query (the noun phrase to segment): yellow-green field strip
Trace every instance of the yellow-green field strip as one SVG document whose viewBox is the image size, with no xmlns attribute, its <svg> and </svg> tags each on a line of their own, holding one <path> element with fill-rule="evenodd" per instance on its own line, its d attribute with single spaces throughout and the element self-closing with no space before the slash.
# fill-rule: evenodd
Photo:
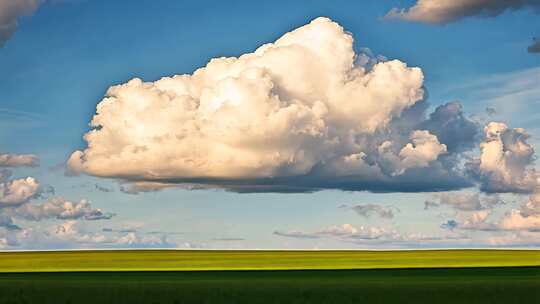
<svg viewBox="0 0 540 304">
<path fill-rule="evenodd" d="M 529 266 L 540 266 L 540 250 L 421 250 L 399 251 L 254 251 L 208 250 L 105 250 L 103 251 L 53 251 L 31 252 L 0 252 L 0 272 L 63 272 L 86 271 L 197 271 L 220 270 L 300 270 L 355 269 L 414 268 L 496 267 Z"/>
</svg>

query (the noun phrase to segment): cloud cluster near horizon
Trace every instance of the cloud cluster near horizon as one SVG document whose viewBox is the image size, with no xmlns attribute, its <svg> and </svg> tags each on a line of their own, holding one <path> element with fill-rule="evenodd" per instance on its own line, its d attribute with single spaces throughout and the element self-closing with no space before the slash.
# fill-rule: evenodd
<svg viewBox="0 0 540 304">
<path fill-rule="evenodd" d="M 507 11 L 512 10 L 529 9 L 539 13 L 540 9 L 540 1 L 536 0 L 418 0 L 415 5 L 407 9 L 394 8 L 387 13 L 385 19 L 396 19 L 433 24 L 444 24 L 454 22 L 465 18 L 474 16 L 483 17 L 495 17 Z"/>
<path fill-rule="evenodd" d="M 50 186 L 43 185 L 32 177 L 12 179 L 12 170 L 24 167 L 39 167 L 39 158 L 32 154 L 0 154 L 0 249 L 22 248 L 31 249 L 94 247 L 98 246 L 107 247 L 133 247 L 172 246 L 171 244 L 160 240 L 158 236 L 148 237 L 133 233 L 106 236 L 98 233 L 84 231 L 78 228 L 81 221 L 110 220 L 115 214 L 93 207 L 89 201 L 84 199 L 77 202 L 54 196 L 54 189 Z M 63 220 L 63 224 L 44 227 L 32 227 L 28 222 L 40 222 L 50 220 Z M 46 199 L 42 203 L 36 203 L 37 199 Z"/>
<path fill-rule="evenodd" d="M 134 193 L 179 186 L 202 188 L 215 187 L 241 192 L 296 192 L 329 189 L 385 191 L 436 191 L 458 189 L 472 185 L 481 178 L 486 185 L 492 180 L 483 174 L 484 167 L 472 166 L 470 172 L 460 169 L 465 162 L 471 161 L 465 153 L 477 146 L 479 139 L 479 124 L 466 117 L 460 103 L 452 102 L 439 106 L 429 116 L 422 71 L 397 60 L 390 61 L 364 53 L 354 53 L 352 35 L 330 19 L 321 17 L 250 53 L 238 57 L 214 58 L 204 67 L 190 74 L 166 77 L 154 82 L 144 82 L 136 78 L 126 83 L 109 88 L 107 95 L 98 105 L 96 113 L 91 122 L 92 129 L 84 137 L 88 144 L 86 149 L 74 152 L 68 160 L 69 172 L 119 179 L 127 183 L 122 190 Z M 488 191 L 506 191 L 512 188 L 484 188 Z"/>
</svg>

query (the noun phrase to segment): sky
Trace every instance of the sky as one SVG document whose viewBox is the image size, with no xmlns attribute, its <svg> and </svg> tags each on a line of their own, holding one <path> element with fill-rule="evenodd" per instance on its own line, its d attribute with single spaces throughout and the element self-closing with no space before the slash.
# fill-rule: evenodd
<svg viewBox="0 0 540 304">
<path fill-rule="evenodd" d="M 278 1 L 259 3 L 251 1 L 144 1 L 60 0 L 0 0 L 0 250 L 117 248 L 246 249 L 355 249 L 493 247 L 540 247 L 540 191 L 536 148 L 540 143 L 540 21 L 538 0 L 464 0 L 461 6 L 446 0 L 393 1 Z"/>
</svg>

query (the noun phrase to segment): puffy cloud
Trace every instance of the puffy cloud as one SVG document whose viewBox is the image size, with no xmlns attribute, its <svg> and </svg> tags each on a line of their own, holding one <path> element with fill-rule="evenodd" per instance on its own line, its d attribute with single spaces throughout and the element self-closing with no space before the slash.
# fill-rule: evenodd
<svg viewBox="0 0 540 304">
<path fill-rule="evenodd" d="M 80 231 L 79 226 L 77 228 L 78 222 L 74 220 L 69 220 L 55 227 L 53 237 L 64 241 L 68 241 L 76 243 L 85 244 L 89 244 L 104 243 L 108 242 L 107 238 L 103 235 L 99 234 L 85 233 Z"/>
<path fill-rule="evenodd" d="M 0 154 L 0 208 L 8 206 L 14 206 L 23 204 L 34 198 L 38 197 L 42 193 L 49 193 L 49 187 L 40 187 L 39 183 L 35 178 L 31 177 L 9 180 L 13 172 L 9 169 L 3 169 L 7 167 L 23 167 L 27 166 L 31 167 L 38 166 L 39 160 L 36 155 L 28 154 Z"/>
<path fill-rule="evenodd" d="M 500 226 L 501 228 L 509 230 L 526 230 L 530 229 L 532 230 L 536 229 L 540 229 L 540 214 L 532 215 L 525 216 L 520 210 L 511 210 L 502 220 Z"/>
<path fill-rule="evenodd" d="M 397 234 L 396 230 L 390 230 L 386 228 L 381 227 L 369 226 L 363 226 L 356 227 L 350 224 L 339 225 L 331 226 L 316 233 L 321 236 L 344 237 L 355 239 L 378 239 L 382 237 Z"/>
<path fill-rule="evenodd" d="M 355 211 L 358 214 L 366 218 L 371 216 L 375 214 L 382 218 L 390 219 L 394 217 L 394 210 L 398 210 L 397 208 L 381 206 L 382 205 L 372 204 L 366 204 L 362 205 L 356 205 L 351 207 L 351 209 Z"/>
<path fill-rule="evenodd" d="M 520 210 L 513 209 L 504 216 L 499 225 L 500 229 L 513 230 L 523 230 L 540 231 L 540 192 L 538 192 L 532 195 L 531 195 L 527 203 L 522 206 Z"/>
<path fill-rule="evenodd" d="M 422 131 L 416 130 L 410 135 L 411 142 L 401 149 L 399 155 L 402 159 L 404 170 L 399 172 L 402 173 L 405 169 L 419 167 L 427 167 L 430 163 L 438 158 L 440 154 L 446 153 L 446 145 L 440 144 L 436 136 L 432 135 L 427 131 Z"/>
<path fill-rule="evenodd" d="M 107 235 L 100 233 L 88 231 L 77 220 L 69 220 L 60 224 L 42 228 L 27 228 L 16 230 L 5 231 L 0 236 L 0 242 L 4 239 L 6 244 L 4 249 L 12 249 L 23 248 L 27 249 L 92 248 L 164 248 L 177 247 L 174 243 L 169 241 L 165 235 L 160 236 L 156 235 L 141 235 L 137 233 L 108 233 Z"/>
<path fill-rule="evenodd" d="M 508 10 L 529 9 L 538 12 L 540 9 L 540 1 L 536 0 L 418 0 L 415 5 L 407 9 L 394 8 L 388 12 L 385 18 L 390 19 L 397 19 L 434 24 L 444 24 L 454 22 L 464 18 L 473 16 L 486 17 L 494 17 L 499 15 Z"/>
<path fill-rule="evenodd" d="M 0 154 L 0 167 L 24 167 L 26 166 L 30 167 L 34 167 L 39 165 L 39 160 L 37 156 L 32 154 Z"/>
<path fill-rule="evenodd" d="M 521 208 L 521 212 L 524 216 L 539 215 L 540 215 L 540 191 L 531 195 L 529 199 L 526 204 L 524 204 Z"/>
<path fill-rule="evenodd" d="M 456 229 L 474 230 L 487 231 L 494 231 L 499 230 L 496 224 L 487 221 L 489 217 L 492 213 L 491 210 L 481 210 L 479 211 L 462 213 L 457 215 L 462 218 L 459 221 L 454 219 L 449 220 L 439 226 L 443 229 L 453 230 Z"/>
<path fill-rule="evenodd" d="M 535 39 L 531 45 L 527 49 L 529 53 L 540 53 L 540 41 L 539 39 Z"/>
<path fill-rule="evenodd" d="M 341 225 L 334 225 L 318 231 L 309 233 L 295 230 L 286 232 L 282 232 L 278 231 L 274 232 L 274 235 L 297 238 L 310 238 L 333 237 L 349 239 L 360 239 L 369 240 L 378 239 L 384 237 L 389 237 L 398 235 L 398 232 L 394 229 L 388 229 L 383 227 L 367 226 L 362 226 L 356 227 L 351 224 L 345 224 Z"/>
<path fill-rule="evenodd" d="M 2 47 L 7 40 L 12 36 L 15 31 L 17 27 L 17 20 L 19 17 L 28 15 L 32 14 L 43 1 L 44 0 L 0 0 L 0 47 Z"/>
<path fill-rule="evenodd" d="M 470 214 L 468 218 L 466 218 L 462 224 L 459 224 L 459 227 L 463 229 L 476 230 L 495 230 L 498 228 L 494 224 L 487 222 L 488 217 L 492 214 L 490 210 L 480 210 L 482 211 L 477 211 Z"/>
<path fill-rule="evenodd" d="M 118 238 L 115 240 L 115 244 L 138 248 L 147 247 L 162 247 L 160 248 L 169 247 L 174 247 L 174 244 L 169 242 L 167 239 L 166 233 L 160 236 L 154 235 L 146 235 L 142 236 L 139 234 L 132 232 L 130 232 Z"/>
<path fill-rule="evenodd" d="M 107 212 L 104 212 L 100 209 L 96 209 L 92 208 L 91 203 L 84 199 L 78 202 L 72 202 L 62 198 L 53 198 L 41 204 L 25 204 L 11 211 L 13 215 L 27 220 L 38 221 L 53 218 L 66 220 L 71 219 L 99 220 L 112 218 L 115 214 Z"/>
<path fill-rule="evenodd" d="M 504 247 L 513 246 L 518 246 L 522 247 L 523 246 L 538 247 L 540 244 L 540 232 L 518 231 L 509 234 L 503 235 L 495 235 L 488 238 L 487 240 L 490 245 L 497 246 L 506 246 Z"/>
<path fill-rule="evenodd" d="M 448 235 L 429 235 L 421 233 L 402 233 L 393 228 L 389 228 L 373 226 L 355 226 L 351 224 L 344 224 L 331 226 L 321 230 L 313 232 L 304 232 L 295 230 L 286 232 L 275 231 L 274 235 L 291 238 L 308 239 L 313 239 L 326 238 L 335 239 L 349 243 L 356 243 L 364 245 L 375 244 L 379 245 L 384 244 L 423 244 L 423 245 L 436 243 L 440 243 L 460 241 L 470 241 L 466 236 L 454 234 Z"/>
<path fill-rule="evenodd" d="M 467 213 L 465 218 L 458 222 L 454 221 L 456 225 L 453 228 L 472 230 L 495 231 L 511 230 L 522 231 L 540 231 L 540 193 L 536 193 L 530 196 L 529 200 L 518 209 L 512 209 L 507 212 L 497 221 L 488 221 L 489 216 L 493 213 L 488 209 L 476 211 L 471 213 Z M 440 227 L 445 228 L 449 228 L 445 223 Z M 479 210 L 477 209 L 472 209 L 467 207 L 465 210 Z"/>
<path fill-rule="evenodd" d="M 526 142 L 529 136 L 523 129 L 519 128 L 510 129 L 504 123 L 492 122 L 485 127 L 485 140 L 480 144 L 481 154 L 480 159 L 473 163 L 469 164 L 471 171 L 480 181 L 482 190 L 488 192 L 529 192 L 533 190 L 538 182 L 538 174 L 532 166 L 534 159 L 534 148 Z"/>
<path fill-rule="evenodd" d="M 137 79 L 109 88 L 107 95 L 99 104 L 91 123 L 92 128 L 84 137 L 88 144 L 86 149 L 74 152 L 67 162 L 71 172 L 120 179 L 129 183 L 122 190 L 133 193 L 171 187 L 180 184 L 223 188 L 240 192 L 275 191 L 292 192 L 311 191 L 328 188 L 381 191 L 419 191 L 453 189 L 469 186 L 470 182 L 456 168 L 458 147 L 468 146 L 472 140 L 471 126 L 463 116 L 459 104 L 453 103 L 437 110 L 426 120 L 422 71 L 397 60 L 386 61 L 353 52 L 353 37 L 336 23 L 326 18 L 317 18 L 310 23 L 284 35 L 273 43 L 265 44 L 253 52 L 234 58 L 215 58 L 192 74 L 166 77 L 154 82 L 145 82 Z M 447 134 L 443 127 L 449 122 L 453 129 Z M 438 138 L 437 132 L 446 139 Z"/>
<path fill-rule="evenodd" d="M 23 204 L 40 195 L 39 188 L 40 184 L 35 179 L 31 177 L 26 177 L 28 178 L 17 179 L 9 181 L 4 181 L 0 180 L 0 207 L 15 206 Z"/>
</svg>

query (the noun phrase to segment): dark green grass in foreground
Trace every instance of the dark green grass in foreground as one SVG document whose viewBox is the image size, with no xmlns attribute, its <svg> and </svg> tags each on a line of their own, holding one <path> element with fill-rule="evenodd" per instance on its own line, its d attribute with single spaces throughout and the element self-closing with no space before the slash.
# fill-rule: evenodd
<svg viewBox="0 0 540 304">
<path fill-rule="evenodd" d="M 66 251 L 44 252 L 0 252 L 0 272 L 51 272 L 74 271 L 170 271 L 233 270 L 317 270 L 399 268 L 440 268 L 463 267 L 540 266 L 540 251 L 536 250 L 422 250 L 400 251 L 263 251 L 155 250 L 116 250 L 112 251 Z"/>
<path fill-rule="evenodd" d="M 156 303 L 247 303 L 251 304 L 266 303 L 447 303 L 455 304 L 460 303 L 540 303 L 540 267 L 507 267 L 503 268 L 406 269 L 352 270 L 286 271 L 217 271 L 195 272 L 118 272 L 70 273 L 23 273 L 0 274 L 0 303 L 36 303 L 49 304 L 80 303 L 113 303 L 117 304 Z"/>
</svg>

